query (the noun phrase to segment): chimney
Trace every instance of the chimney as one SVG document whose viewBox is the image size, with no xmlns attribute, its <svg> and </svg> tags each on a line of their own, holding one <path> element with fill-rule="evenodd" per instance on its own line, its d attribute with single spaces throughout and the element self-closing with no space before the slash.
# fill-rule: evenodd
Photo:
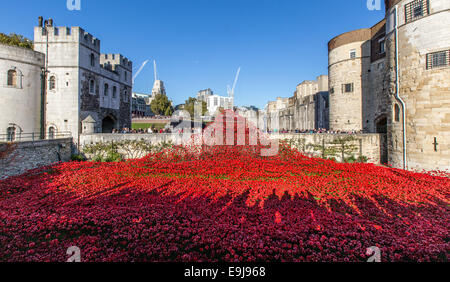
<svg viewBox="0 0 450 282">
<path fill-rule="evenodd" d="M 38 25 L 39 27 L 43 27 L 43 18 L 41 15 L 38 19 L 39 24 Z"/>
</svg>

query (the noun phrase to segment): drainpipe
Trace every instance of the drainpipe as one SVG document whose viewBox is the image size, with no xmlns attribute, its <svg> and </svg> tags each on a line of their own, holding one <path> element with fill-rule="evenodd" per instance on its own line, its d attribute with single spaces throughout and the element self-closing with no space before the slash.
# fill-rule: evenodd
<svg viewBox="0 0 450 282">
<path fill-rule="evenodd" d="M 402 121 L 403 131 L 402 129 L 403 137 L 403 169 L 407 169 L 407 163 L 406 140 L 406 105 L 399 95 L 399 90 L 400 86 L 399 79 L 399 61 L 398 57 L 399 52 L 398 47 L 398 18 L 399 20 L 398 11 L 398 5 L 396 5 L 395 8 L 395 50 L 396 56 L 395 54 L 396 74 L 396 84 L 395 97 L 400 104 L 401 104 L 403 116 Z"/>
<path fill-rule="evenodd" d="M 45 139 L 45 123 L 46 125 L 45 117 L 46 113 L 45 112 L 45 105 L 46 101 L 45 97 L 46 77 L 46 72 L 45 68 L 42 68 L 41 75 L 41 111 L 40 122 L 41 126 L 40 131 L 40 139 Z"/>
</svg>

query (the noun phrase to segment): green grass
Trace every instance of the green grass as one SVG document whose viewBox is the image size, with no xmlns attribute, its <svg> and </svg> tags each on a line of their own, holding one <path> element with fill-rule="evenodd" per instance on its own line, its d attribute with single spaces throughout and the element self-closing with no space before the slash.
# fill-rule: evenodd
<svg viewBox="0 0 450 282">
<path fill-rule="evenodd" d="M 154 128 L 158 130 L 163 129 L 166 125 L 166 123 L 133 123 L 132 125 L 132 129 L 138 130 L 139 129 L 143 129 L 145 130 L 149 128 Z"/>
</svg>

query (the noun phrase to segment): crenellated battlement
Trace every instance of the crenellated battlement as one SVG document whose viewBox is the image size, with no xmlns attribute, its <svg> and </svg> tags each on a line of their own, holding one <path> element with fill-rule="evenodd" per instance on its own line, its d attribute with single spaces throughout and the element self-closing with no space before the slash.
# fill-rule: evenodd
<svg viewBox="0 0 450 282">
<path fill-rule="evenodd" d="M 125 69 L 131 72 L 132 70 L 132 62 L 121 54 L 101 54 L 100 57 L 100 63 L 105 69 L 114 70 L 115 70 L 117 66 L 120 66 Z"/>
<path fill-rule="evenodd" d="M 95 37 L 84 30 L 80 27 L 67 27 L 43 26 L 39 26 L 34 28 L 34 40 L 36 44 L 49 42 L 50 43 L 66 42 L 70 42 L 82 44 L 99 52 L 100 52 L 100 40 Z"/>
</svg>

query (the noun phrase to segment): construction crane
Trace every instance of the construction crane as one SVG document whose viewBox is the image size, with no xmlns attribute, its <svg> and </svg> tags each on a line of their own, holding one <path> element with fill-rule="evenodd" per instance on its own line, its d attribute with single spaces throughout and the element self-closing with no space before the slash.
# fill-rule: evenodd
<svg viewBox="0 0 450 282">
<path fill-rule="evenodd" d="M 227 91 L 230 98 L 234 98 L 234 94 L 235 88 L 237 84 L 237 82 L 239 78 L 241 68 L 239 67 L 237 71 L 235 79 L 233 84 L 233 88 L 232 86 L 231 90 L 229 85 L 227 85 Z"/>
<path fill-rule="evenodd" d="M 140 68 L 138 70 L 135 74 L 132 79 L 132 84 L 134 84 L 135 80 L 140 73 L 148 62 L 149 62 L 149 60 L 145 60 L 147 61 L 144 61 Z"/>
<path fill-rule="evenodd" d="M 157 78 L 157 69 L 156 60 L 154 60 L 154 75 L 155 81 L 159 80 Z"/>
</svg>

